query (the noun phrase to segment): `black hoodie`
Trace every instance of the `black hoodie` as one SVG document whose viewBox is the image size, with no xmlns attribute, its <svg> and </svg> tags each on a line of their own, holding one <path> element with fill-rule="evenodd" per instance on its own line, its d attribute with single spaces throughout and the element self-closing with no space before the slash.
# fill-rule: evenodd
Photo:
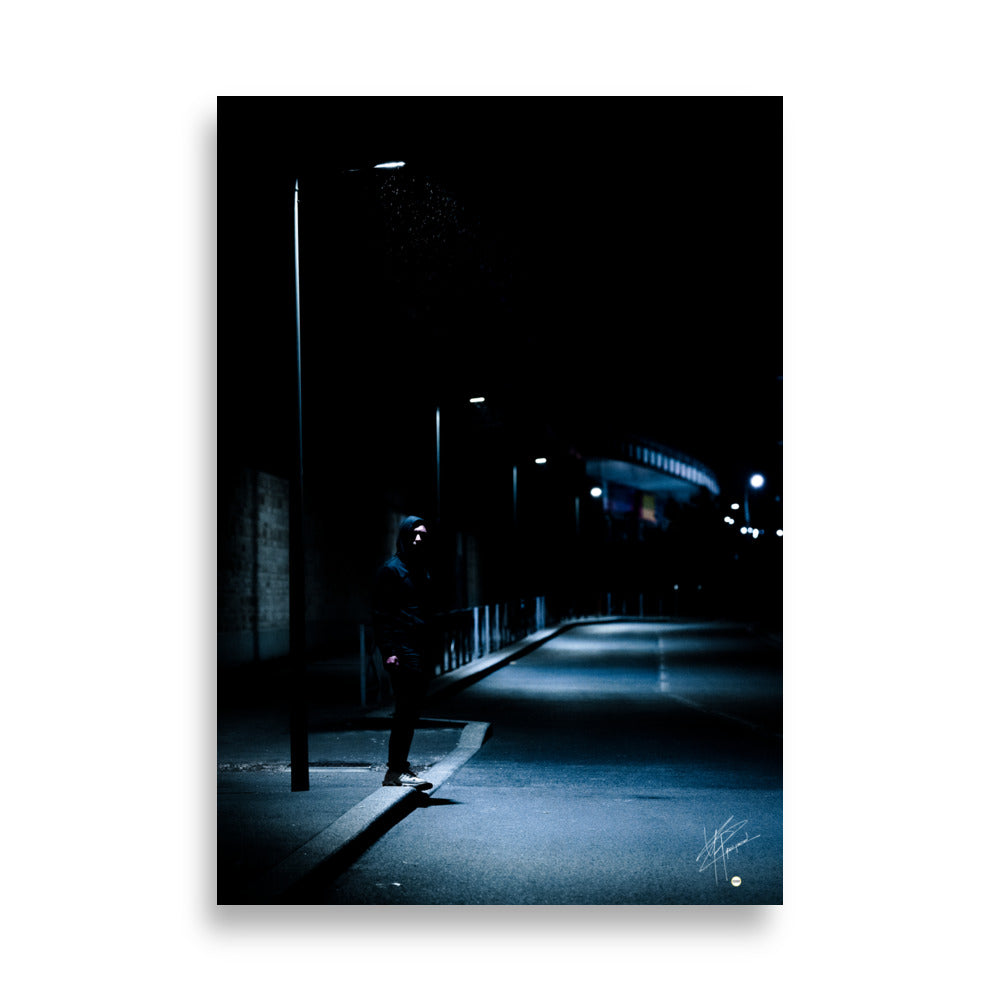
<svg viewBox="0 0 1000 1000">
<path fill-rule="evenodd" d="M 430 592 L 429 578 L 423 553 L 414 546 L 414 528 L 426 523 L 420 517 L 410 516 L 402 521 L 397 538 L 396 553 L 380 569 L 376 577 L 373 602 L 375 641 L 384 660 L 395 655 L 399 660 L 399 669 L 421 671 L 430 669 L 426 657 L 430 616 Z"/>
</svg>

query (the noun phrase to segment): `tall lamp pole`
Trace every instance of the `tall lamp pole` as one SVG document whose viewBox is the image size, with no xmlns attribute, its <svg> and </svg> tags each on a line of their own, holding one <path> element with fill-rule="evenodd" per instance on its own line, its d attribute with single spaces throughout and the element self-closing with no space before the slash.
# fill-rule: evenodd
<svg viewBox="0 0 1000 1000">
<path fill-rule="evenodd" d="M 435 498 L 435 526 L 440 529 L 441 519 L 441 406 L 436 406 L 435 415 L 436 467 Z"/>
<path fill-rule="evenodd" d="M 290 652 L 292 663 L 290 726 L 290 748 L 293 791 L 309 790 L 308 747 L 308 704 L 306 686 L 305 629 L 304 479 L 303 474 L 303 417 L 299 245 L 299 179 L 294 186 L 293 217 L 296 348 L 296 400 L 297 414 L 296 459 L 290 485 L 289 587 L 290 591 Z M 374 164 L 372 169 L 392 170 L 406 165 L 401 160 Z"/>
<path fill-rule="evenodd" d="M 440 526 L 442 511 L 442 499 L 441 488 L 442 476 L 441 451 L 442 406 L 439 402 L 435 409 L 435 449 L 436 453 L 435 466 L 435 512 L 436 520 Z M 472 405 L 478 405 L 487 402 L 484 396 L 475 396 L 467 401 Z"/>
<path fill-rule="evenodd" d="M 302 373 L 299 262 L 299 182 L 296 178 L 294 194 L 294 260 L 296 339 L 296 398 L 297 414 L 296 459 L 290 486 L 290 533 L 289 556 L 290 591 L 290 652 L 292 661 L 290 737 L 292 791 L 309 791 L 308 746 L 308 708 L 306 691 L 305 644 L 305 588 Z"/>
</svg>

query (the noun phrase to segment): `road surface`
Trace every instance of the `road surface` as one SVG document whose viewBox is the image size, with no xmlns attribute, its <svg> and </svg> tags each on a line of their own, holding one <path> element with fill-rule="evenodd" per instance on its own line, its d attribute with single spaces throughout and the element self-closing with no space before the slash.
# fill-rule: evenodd
<svg viewBox="0 0 1000 1000">
<path fill-rule="evenodd" d="M 334 904 L 598 904 L 774 904 L 782 902 L 782 687 L 780 646 L 737 625 L 622 622 L 576 626 L 436 706 L 434 716 L 492 722 L 492 737 L 466 765 L 336 879 L 314 889 L 311 902 Z"/>
</svg>

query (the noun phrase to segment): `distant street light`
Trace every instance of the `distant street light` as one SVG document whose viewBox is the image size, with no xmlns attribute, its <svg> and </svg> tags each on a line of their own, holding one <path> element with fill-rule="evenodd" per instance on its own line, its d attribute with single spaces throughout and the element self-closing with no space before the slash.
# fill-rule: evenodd
<svg viewBox="0 0 1000 1000">
<path fill-rule="evenodd" d="M 442 408 L 439 404 L 435 409 L 435 445 L 436 453 L 435 476 L 435 508 L 436 522 L 440 526 L 442 514 L 441 487 L 441 438 Z M 469 404 L 476 405 L 485 403 L 485 396 L 476 396 L 468 399 Z"/>
<path fill-rule="evenodd" d="M 603 494 L 602 488 L 594 486 L 596 487 L 591 488 L 590 493 L 591 497 L 596 498 L 594 499 L 600 498 Z"/>
<path fill-rule="evenodd" d="M 744 486 L 744 513 L 745 523 L 748 527 L 750 523 L 749 494 L 749 486 L 758 491 L 763 486 L 765 481 L 763 475 L 756 473 L 750 476 L 748 482 Z"/>
</svg>

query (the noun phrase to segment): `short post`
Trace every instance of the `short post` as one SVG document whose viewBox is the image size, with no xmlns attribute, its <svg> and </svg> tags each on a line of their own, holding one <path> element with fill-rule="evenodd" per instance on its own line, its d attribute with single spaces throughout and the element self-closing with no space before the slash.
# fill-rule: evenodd
<svg viewBox="0 0 1000 1000">
<path fill-rule="evenodd" d="M 480 649 L 479 616 L 480 608 L 477 606 L 473 608 L 473 660 L 478 660 L 480 657 Z"/>
<path fill-rule="evenodd" d="M 366 639 L 365 628 L 364 624 L 359 625 L 360 639 L 360 692 L 361 706 L 365 707 L 367 703 L 366 688 L 367 662 Z"/>
</svg>

